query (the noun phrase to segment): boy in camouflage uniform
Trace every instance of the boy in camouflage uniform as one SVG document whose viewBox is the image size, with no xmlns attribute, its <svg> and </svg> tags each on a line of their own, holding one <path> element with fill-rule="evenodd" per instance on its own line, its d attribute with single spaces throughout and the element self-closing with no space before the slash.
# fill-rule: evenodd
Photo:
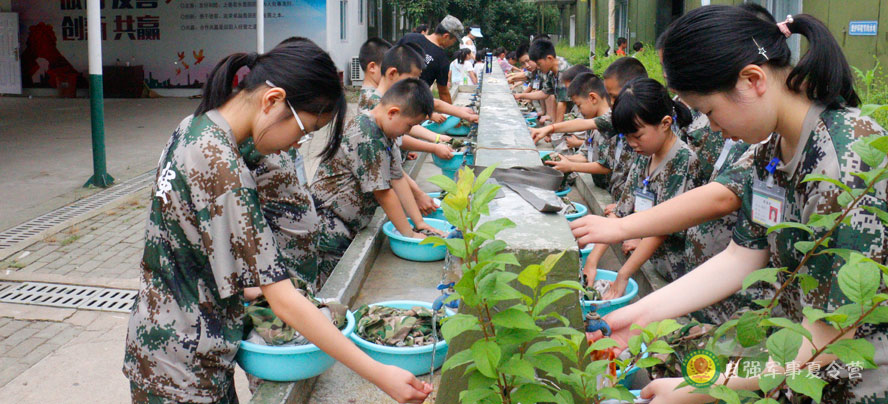
<svg viewBox="0 0 888 404">
<path fill-rule="evenodd" d="M 389 42 L 377 37 L 374 37 L 367 40 L 361 47 L 359 51 L 359 60 L 360 66 L 364 74 L 364 79 L 360 91 L 358 104 L 359 110 L 370 103 L 378 86 L 382 76 L 382 71 L 381 67 L 383 56 L 392 46 Z"/>
<path fill-rule="evenodd" d="M 315 180 L 310 187 L 321 221 L 319 265 L 321 273 L 331 273 L 358 232 L 368 225 L 377 207 L 381 206 L 398 231 L 406 236 L 424 238 L 415 232 L 432 229 L 423 220 L 415 204 L 402 206 L 401 201 L 412 202 L 413 198 L 409 185 L 403 181 L 403 171 L 396 170 L 393 161 L 399 158 L 394 140 L 412 126 L 418 124 L 432 112 L 433 105 L 430 91 L 417 79 L 406 79 L 398 82 L 389 89 L 375 108 L 366 113 L 359 114 L 347 124 L 339 151 L 333 158 L 322 163 L 318 169 Z M 415 226 L 409 225 L 404 214 L 406 208 Z"/>
</svg>

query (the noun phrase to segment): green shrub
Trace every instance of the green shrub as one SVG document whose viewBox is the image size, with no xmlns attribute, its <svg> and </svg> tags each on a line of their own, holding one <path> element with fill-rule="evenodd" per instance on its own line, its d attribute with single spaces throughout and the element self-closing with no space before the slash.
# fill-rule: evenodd
<svg viewBox="0 0 888 404">
<path fill-rule="evenodd" d="M 590 49 L 588 45 L 582 45 L 573 47 L 569 46 L 567 41 L 561 41 L 556 46 L 556 55 L 563 57 L 572 65 L 582 65 L 589 66 L 589 59 Z"/>
<path fill-rule="evenodd" d="M 635 56 L 645 67 L 648 73 L 649 77 L 654 79 L 665 85 L 666 83 L 661 63 L 657 54 L 654 50 L 653 44 L 645 44 L 643 52 Z M 596 50 L 596 57 L 591 69 L 597 74 L 602 74 L 607 67 L 616 60 L 624 56 L 611 55 L 606 57 L 602 56 L 605 54 L 606 48 L 603 47 Z"/>
<path fill-rule="evenodd" d="M 856 88 L 861 99 L 861 105 L 888 105 L 888 83 L 886 83 L 882 69 L 878 60 L 872 69 L 864 71 L 852 66 L 857 79 Z M 883 108 L 879 108 L 872 112 L 872 118 L 884 128 L 888 127 L 888 111 Z"/>
</svg>

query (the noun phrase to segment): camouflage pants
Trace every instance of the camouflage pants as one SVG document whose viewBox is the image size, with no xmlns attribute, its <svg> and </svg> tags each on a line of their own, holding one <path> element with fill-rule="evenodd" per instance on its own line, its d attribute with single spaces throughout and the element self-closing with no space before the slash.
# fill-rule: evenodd
<svg viewBox="0 0 888 404">
<path fill-rule="evenodd" d="M 133 382 L 130 382 L 131 392 L 131 399 L 133 404 L 179 404 L 186 403 L 158 395 L 143 388 Z M 224 395 L 214 403 L 221 404 L 238 404 L 238 399 L 233 381 L 232 381 Z"/>
<path fill-rule="evenodd" d="M 321 218 L 321 228 L 318 234 L 318 254 L 317 259 L 318 277 L 315 282 L 316 290 L 320 290 L 326 281 L 331 275 L 336 266 L 350 245 L 353 237 L 339 218 L 331 214 L 324 214 Z M 324 210 L 318 213 L 320 214 L 328 212 Z"/>
</svg>

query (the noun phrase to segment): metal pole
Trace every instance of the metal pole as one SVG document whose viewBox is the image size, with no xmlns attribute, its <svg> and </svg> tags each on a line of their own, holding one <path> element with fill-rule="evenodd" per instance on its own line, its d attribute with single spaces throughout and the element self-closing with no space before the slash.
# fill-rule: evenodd
<svg viewBox="0 0 888 404">
<path fill-rule="evenodd" d="M 101 19 L 100 0 L 88 0 L 87 7 L 88 41 L 89 77 L 92 144 L 94 174 L 84 185 L 84 187 L 94 186 L 105 188 L 113 184 L 114 179 L 106 172 L 106 159 L 104 135 L 103 90 L 102 67 L 102 50 Z"/>
<path fill-rule="evenodd" d="M 257 52 L 261 54 L 264 53 L 265 46 L 264 45 L 264 0 L 256 0 L 257 36 Z"/>
</svg>

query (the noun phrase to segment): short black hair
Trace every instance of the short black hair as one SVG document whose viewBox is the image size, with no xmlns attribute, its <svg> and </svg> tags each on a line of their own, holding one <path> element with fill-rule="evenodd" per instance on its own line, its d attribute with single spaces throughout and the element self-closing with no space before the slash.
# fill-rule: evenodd
<svg viewBox="0 0 888 404">
<path fill-rule="evenodd" d="M 633 49 L 636 53 L 644 48 L 644 44 L 641 42 L 637 42 L 633 44 Z"/>
<path fill-rule="evenodd" d="M 484 61 L 486 55 L 489 51 L 489 49 L 488 48 L 484 48 L 479 50 L 475 53 L 475 61 L 478 62 Z"/>
<path fill-rule="evenodd" d="M 569 68 L 563 72 L 561 72 L 560 78 L 564 83 L 573 82 L 574 78 L 583 73 L 591 73 L 592 71 L 590 68 L 584 65 L 574 65 Z"/>
<path fill-rule="evenodd" d="M 391 68 L 395 68 L 397 72 L 402 74 L 409 73 L 415 68 L 421 71 L 426 68 L 423 51 L 416 44 L 410 43 L 397 45 L 385 52 L 381 66 L 383 75 Z"/>
<path fill-rule="evenodd" d="M 516 60 L 518 59 L 517 54 L 515 51 L 512 51 L 508 53 L 506 57 L 507 60 Z"/>
<path fill-rule="evenodd" d="M 392 47 L 391 43 L 383 39 L 376 37 L 371 37 L 360 48 L 358 57 L 361 69 L 365 71 L 370 62 L 374 62 L 378 65 L 382 64 L 384 54 Z"/>
<path fill-rule="evenodd" d="M 544 33 L 540 33 L 540 34 L 535 35 L 533 41 L 542 40 L 551 40 L 550 36 L 549 35 Z"/>
<path fill-rule="evenodd" d="M 440 35 L 442 36 L 446 34 L 450 35 L 452 38 L 453 34 L 445 28 L 442 24 L 438 24 L 434 32 L 434 34 Z"/>
<path fill-rule="evenodd" d="M 421 24 L 417 26 L 416 26 L 413 31 L 415 33 L 421 33 L 428 30 L 428 25 L 426 24 Z"/>
<path fill-rule="evenodd" d="M 530 46 L 528 53 L 531 60 L 536 61 L 543 59 L 550 55 L 554 57 L 557 56 L 554 45 L 552 42 L 546 39 L 541 39 L 539 40 L 535 40 Z"/>
<path fill-rule="evenodd" d="M 568 88 L 568 96 L 571 97 L 575 96 L 587 98 L 589 93 L 593 93 L 597 94 L 604 99 L 609 101 L 609 96 L 607 92 L 602 79 L 593 73 L 589 72 L 585 72 L 577 75 L 571 82 L 570 86 Z"/>
<path fill-rule="evenodd" d="M 409 117 L 424 116 L 430 116 L 434 111 L 434 100 L 428 84 L 417 78 L 407 78 L 397 82 L 388 89 L 380 100 L 380 105 L 396 106 L 399 107 L 404 115 Z"/>
<path fill-rule="evenodd" d="M 519 59 L 528 53 L 529 45 L 525 43 L 518 46 L 515 52 L 515 59 Z"/>
<path fill-rule="evenodd" d="M 622 87 L 628 82 L 638 78 L 647 78 L 648 76 L 647 72 L 643 64 L 638 59 L 627 57 L 625 58 L 620 58 L 613 62 L 604 72 L 602 76 L 605 79 L 615 78 L 619 86 Z"/>
<path fill-rule="evenodd" d="M 493 52 L 495 56 L 498 56 L 502 54 L 506 53 L 506 52 L 505 48 L 501 47 L 497 48 L 493 51 Z"/>
<path fill-rule="evenodd" d="M 619 37 L 617 40 L 617 45 L 618 47 L 624 44 L 627 44 L 628 42 L 626 38 L 624 37 Z"/>
</svg>

